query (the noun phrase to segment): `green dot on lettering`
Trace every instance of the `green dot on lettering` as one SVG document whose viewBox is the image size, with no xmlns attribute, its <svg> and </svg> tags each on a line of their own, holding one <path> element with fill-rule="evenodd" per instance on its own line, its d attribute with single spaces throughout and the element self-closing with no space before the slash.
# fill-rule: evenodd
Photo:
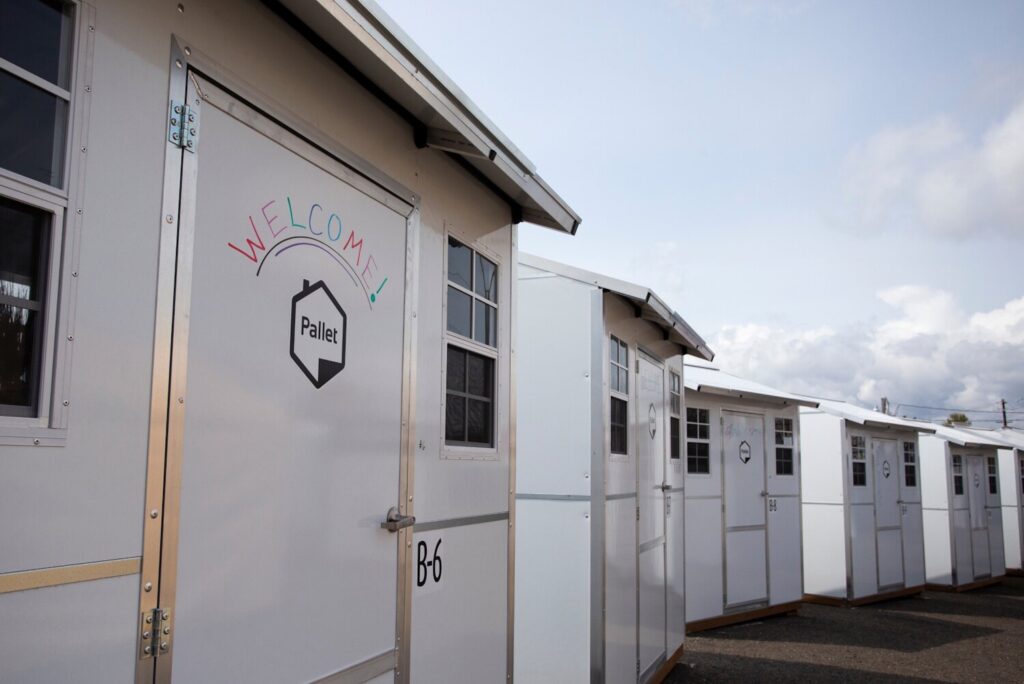
<svg viewBox="0 0 1024 684">
<path fill-rule="evenodd" d="M 370 303 L 375 302 L 376 297 L 377 296 L 373 293 L 370 294 L 370 300 L 372 302 Z"/>
</svg>

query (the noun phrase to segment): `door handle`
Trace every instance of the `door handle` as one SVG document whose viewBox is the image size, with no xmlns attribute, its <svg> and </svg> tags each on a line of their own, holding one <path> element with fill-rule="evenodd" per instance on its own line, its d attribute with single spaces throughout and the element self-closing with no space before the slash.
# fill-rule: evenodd
<svg viewBox="0 0 1024 684">
<path fill-rule="evenodd" d="M 667 484 L 663 484 L 658 487 L 661 491 L 666 492 L 671 490 L 672 489 L 671 485 Z"/>
<path fill-rule="evenodd" d="M 397 507 L 392 506 L 387 513 L 386 520 L 380 523 L 381 528 L 393 533 L 405 528 L 412 526 L 415 522 L 415 516 L 400 514 Z"/>
<path fill-rule="evenodd" d="M 761 497 L 766 497 L 768 496 L 768 492 L 766 491 L 761 491 L 760 494 Z"/>
</svg>

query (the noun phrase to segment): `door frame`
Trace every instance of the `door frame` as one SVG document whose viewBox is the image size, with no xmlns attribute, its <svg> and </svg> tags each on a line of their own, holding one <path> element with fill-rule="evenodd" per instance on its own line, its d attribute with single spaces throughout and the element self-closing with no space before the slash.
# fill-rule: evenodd
<svg viewBox="0 0 1024 684">
<path fill-rule="evenodd" d="M 188 346 L 188 314 L 190 306 L 199 148 L 193 154 L 165 140 L 155 319 L 141 573 L 140 577 L 135 684 L 170 684 L 172 675 L 174 619 Z M 169 64 L 168 110 L 171 102 L 185 102 L 201 115 L 204 102 L 216 98 L 242 104 L 249 118 L 244 123 L 260 130 L 281 145 L 406 217 L 402 390 L 399 477 L 395 493 L 400 514 L 413 515 L 412 486 L 414 471 L 415 374 L 417 282 L 419 259 L 420 197 L 285 109 L 235 77 L 187 43 L 172 34 Z M 394 656 L 377 655 L 329 677 L 362 674 L 369 676 L 395 669 L 397 682 L 408 681 L 411 627 L 411 526 L 396 532 L 396 611 Z M 171 629 L 166 655 L 144 658 L 141 649 L 145 618 L 158 608 L 169 612 Z"/>
<path fill-rule="evenodd" d="M 905 532 L 901 482 L 899 478 L 902 471 L 902 465 L 901 442 L 898 436 L 877 437 L 869 434 L 871 446 L 870 451 L 871 456 L 873 511 L 876 560 L 876 593 L 883 593 L 906 587 L 905 546 Z M 898 584 L 882 585 L 881 580 L 881 564 L 879 538 L 879 533 L 883 531 L 892 531 L 894 527 L 880 528 L 878 524 L 879 492 L 879 479 L 877 469 L 876 444 L 888 441 L 895 445 L 895 464 L 893 476 L 897 477 L 896 484 L 897 504 L 899 519 L 900 543 L 900 560 L 902 581 Z"/>
<path fill-rule="evenodd" d="M 771 603 L 771 583 L 769 557 L 768 513 L 768 486 L 767 482 L 769 453 L 768 432 L 768 417 L 766 413 L 758 412 L 747 407 L 738 408 L 724 405 L 720 407 L 720 422 L 719 426 L 720 442 L 720 450 L 722 517 L 722 585 L 723 589 L 722 614 L 726 615 L 748 611 Z M 726 414 L 735 414 L 759 418 L 762 422 L 763 462 L 762 482 L 762 504 L 764 520 L 763 529 L 765 547 L 764 564 L 766 587 L 766 595 L 764 599 L 730 606 L 728 600 L 728 566 L 727 543 L 728 528 L 726 510 L 729 504 L 726 492 L 726 483 L 727 473 L 726 464 L 724 423 Z"/>
<path fill-rule="evenodd" d="M 668 463 L 667 426 L 668 409 L 667 398 L 667 363 L 646 350 L 638 343 L 636 347 L 636 370 L 634 383 L 636 390 L 636 445 L 636 486 L 638 512 L 642 497 L 640 487 L 640 438 L 646 421 L 642 421 L 640 362 L 647 362 L 661 372 L 661 397 L 663 408 L 659 421 L 662 434 L 662 486 L 666 484 Z M 663 652 L 647 669 L 638 672 L 638 682 L 646 681 L 646 677 L 657 670 L 666 660 L 668 653 L 667 647 L 668 631 L 667 573 L 668 551 L 668 518 L 665 507 L 665 490 L 662 489 L 661 511 L 662 521 L 662 604 L 665 626 L 663 632 L 662 646 Z M 636 523 L 636 599 L 637 613 L 636 620 L 637 630 L 636 634 L 637 662 L 640 663 L 640 631 L 641 627 L 640 572 L 641 547 L 639 514 Z"/>
</svg>

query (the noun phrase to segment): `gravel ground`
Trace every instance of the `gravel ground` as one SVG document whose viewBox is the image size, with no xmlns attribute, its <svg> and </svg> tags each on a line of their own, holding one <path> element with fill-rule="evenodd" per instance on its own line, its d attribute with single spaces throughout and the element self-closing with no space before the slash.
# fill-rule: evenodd
<svg viewBox="0 0 1024 684">
<path fill-rule="evenodd" d="M 960 594 L 927 592 L 921 595 L 857 608 L 843 608 L 804 604 L 796 616 L 782 616 L 703 632 L 687 638 L 684 656 L 665 681 L 690 684 L 727 681 L 822 682 L 1024 682 L 1024 578 L 1008 578 L 1003 584 Z"/>
</svg>

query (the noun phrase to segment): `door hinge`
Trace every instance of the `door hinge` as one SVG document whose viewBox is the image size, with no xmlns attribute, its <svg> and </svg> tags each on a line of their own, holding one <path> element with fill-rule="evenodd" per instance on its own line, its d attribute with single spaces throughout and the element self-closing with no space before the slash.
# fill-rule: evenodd
<svg viewBox="0 0 1024 684">
<path fill-rule="evenodd" d="M 139 643 L 139 659 L 147 659 L 161 655 L 165 655 L 170 651 L 172 636 L 172 624 L 170 610 L 157 608 L 150 611 L 144 611 L 140 616 Z"/>
<path fill-rule="evenodd" d="M 190 152 L 194 152 L 197 141 L 199 125 L 198 112 L 181 101 L 172 100 L 169 107 L 168 124 L 168 141 L 180 148 Z"/>
<path fill-rule="evenodd" d="M 640 672 L 640 668 L 641 664 L 639 659 L 637 659 L 636 664 L 636 674 L 639 681 Z"/>
<path fill-rule="evenodd" d="M 638 506 L 636 509 L 636 520 L 639 521 L 640 519 L 640 509 Z"/>
</svg>

